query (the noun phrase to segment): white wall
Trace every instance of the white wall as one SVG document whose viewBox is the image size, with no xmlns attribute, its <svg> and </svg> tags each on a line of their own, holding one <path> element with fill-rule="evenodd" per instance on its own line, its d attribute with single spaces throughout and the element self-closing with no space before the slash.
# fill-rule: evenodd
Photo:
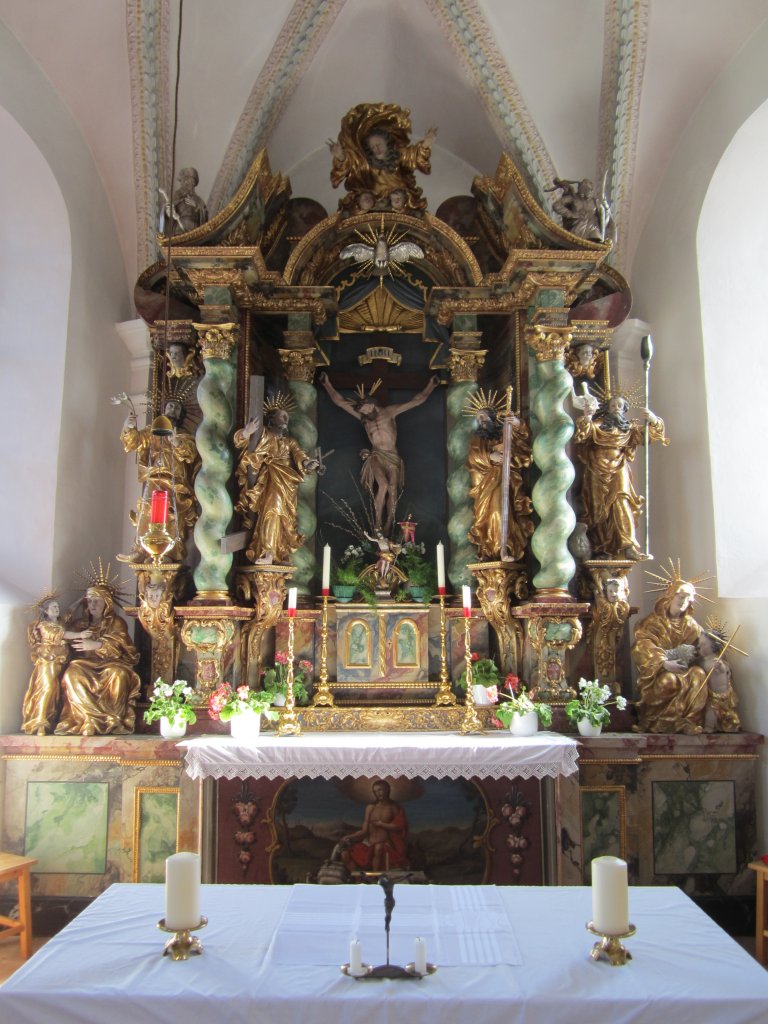
<svg viewBox="0 0 768 1024">
<path fill-rule="evenodd" d="M 4 527 L 1 544 L 21 546 L 21 579 L 17 579 L 20 563 L 0 563 L 0 731 L 18 731 L 21 701 L 29 671 L 24 624 L 29 618 L 23 606 L 51 585 L 74 597 L 75 572 L 100 556 L 110 559 L 121 547 L 124 457 L 117 437 L 123 417 L 118 410 L 110 411 L 109 395 L 124 389 L 129 363 L 113 327 L 116 321 L 127 320 L 132 310 L 115 225 L 94 161 L 72 117 L 37 66 L 6 28 L 0 23 L 0 106 L 4 112 L 0 124 L 2 152 L 20 146 L 37 170 L 38 195 L 23 178 L 24 152 L 6 170 L 18 180 L 2 182 L 23 211 L 29 208 L 26 255 L 28 273 L 34 273 L 33 260 L 38 259 L 34 302 L 47 309 L 54 322 L 30 314 L 23 333 L 1 338 L 5 386 L 23 404 L 13 428 L 14 458 L 0 458 L 0 501 L 5 508 L 13 498 L 18 468 L 40 458 L 38 448 L 49 445 L 39 465 L 40 500 L 48 505 L 43 517 L 52 521 L 52 532 L 19 540 Z M 46 263 L 47 232 L 35 224 L 34 204 L 57 211 L 51 224 L 56 260 Z M 19 295 L 10 294 L 3 324 L 20 322 Z M 45 437 L 35 436 L 36 405 L 47 401 Z M 70 237 L 69 252 L 64 254 L 61 198 L 66 209 Z M 71 264 L 71 276 L 66 303 L 61 298 Z M 13 251 L 12 240 L 0 239 L 3 252 Z M 29 352 L 38 354 L 30 368 Z M 25 357 L 13 359 L 15 347 Z M 29 572 L 24 572 L 24 559 L 29 558 Z"/>
<path fill-rule="evenodd" d="M 768 437 L 744 431 L 738 404 L 727 412 L 730 430 L 725 441 L 720 430 L 711 430 L 707 408 L 699 278 L 697 268 L 697 232 L 704 199 L 719 162 L 738 129 L 768 97 L 768 26 L 761 28 L 721 75 L 683 133 L 657 196 L 639 246 L 632 281 L 635 301 L 632 314 L 652 323 L 656 354 L 653 373 L 654 410 L 664 417 L 673 446 L 657 453 L 652 466 L 652 492 L 657 498 L 651 537 L 656 558 L 681 557 L 684 571 L 693 574 L 716 567 L 716 553 L 710 451 L 710 437 L 718 457 L 725 442 L 730 458 L 739 460 L 746 476 L 764 474 L 768 456 Z M 768 733 L 768 632 L 764 629 L 768 614 L 768 599 L 730 597 L 717 599 L 716 611 L 732 625 L 742 624 L 738 643 L 749 651 L 750 657 L 732 659 L 744 728 Z M 760 769 L 758 833 L 761 853 L 768 849 L 768 762 L 763 758 Z M 720 367 L 731 380 L 761 371 L 756 362 L 733 360 Z M 750 218 L 752 202 L 761 202 L 763 182 L 756 173 L 752 190 L 740 197 L 741 217 Z M 738 532 L 741 521 L 765 520 L 767 510 L 747 502 L 730 526 Z M 729 307 L 733 300 L 723 282 L 715 299 Z M 753 323 L 762 320 L 761 295 L 755 295 Z M 726 250 L 734 244 L 730 232 L 721 241 Z M 700 617 L 707 617 L 707 605 L 699 606 Z M 762 378 L 760 389 L 765 396 L 768 380 Z M 710 283 L 705 301 L 713 301 Z M 753 551 L 754 559 L 765 553 Z"/>
</svg>

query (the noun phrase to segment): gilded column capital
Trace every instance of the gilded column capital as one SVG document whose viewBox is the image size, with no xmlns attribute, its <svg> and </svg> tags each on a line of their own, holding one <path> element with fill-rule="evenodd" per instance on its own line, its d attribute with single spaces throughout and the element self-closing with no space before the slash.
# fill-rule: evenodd
<svg viewBox="0 0 768 1024">
<path fill-rule="evenodd" d="M 233 350 L 237 344 L 239 332 L 239 325 L 235 323 L 208 324 L 197 323 L 193 324 L 198 336 L 203 360 L 218 359 L 226 361 L 231 360 Z"/>
<path fill-rule="evenodd" d="M 572 340 L 572 333 L 567 326 L 557 326 L 536 324 L 531 328 L 526 328 L 526 341 L 538 362 L 564 360 L 565 353 Z"/>
<path fill-rule="evenodd" d="M 451 376 L 450 384 L 455 384 L 463 382 L 477 382 L 479 371 L 484 362 L 487 351 L 478 349 L 474 350 L 459 349 L 451 348 L 446 359 L 446 364 Z"/>
<path fill-rule="evenodd" d="M 278 350 L 282 368 L 287 380 L 292 381 L 312 382 L 316 370 L 315 357 L 315 347 L 307 349 L 295 349 L 291 348 Z"/>
</svg>

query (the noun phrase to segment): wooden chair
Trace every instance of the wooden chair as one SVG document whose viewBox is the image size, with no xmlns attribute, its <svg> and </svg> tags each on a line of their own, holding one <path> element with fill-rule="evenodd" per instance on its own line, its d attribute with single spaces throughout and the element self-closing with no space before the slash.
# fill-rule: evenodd
<svg viewBox="0 0 768 1024">
<path fill-rule="evenodd" d="M 763 861 L 754 861 L 749 864 L 750 868 L 756 872 L 756 958 L 761 964 L 765 964 L 766 944 L 768 937 L 768 900 L 767 896 L 768 884 L 768 864 Z"/>
<path fill-rule="evenodd" d="M 37 859 L 0 852 L 0 882 L 17 879 L 18 892 L 19 921 L 0 915 L 0 938 L 10 935 L 19 935 L 21 957 L 28 960 L 32 952 L 32 924 L 30 867 L 37 863 Z"/>
</svg>

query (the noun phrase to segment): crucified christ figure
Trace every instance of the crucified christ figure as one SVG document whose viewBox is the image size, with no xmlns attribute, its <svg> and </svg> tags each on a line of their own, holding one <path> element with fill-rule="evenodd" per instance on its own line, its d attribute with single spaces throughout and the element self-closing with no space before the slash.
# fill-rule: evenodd
<svg viewBox="0 0 768 1024">
<path fill-rule="evenodd" d="M 397 429 L 395 421 L 397 416 L 424 403 L 428 397 L 439 383 L 439 377 L 433 376 L 423 390 L 407 402 L 396 405 L 382 405 L 373 393 L 361 394 L 354 400 L 349 400 L 340 395 L 330 383 L 327 374 L 321 373 L 319 380 L 334 403 L 361 422 L 366 432 L 371 448 L 361 450 L 363 464 L 360 477 L 362 487 L 373 495 L 375 527 L 386 537 L 390 534 L 394 524 L 396 503 L 404 485 L 404 463 L 397 451 Z"/>
</svg>

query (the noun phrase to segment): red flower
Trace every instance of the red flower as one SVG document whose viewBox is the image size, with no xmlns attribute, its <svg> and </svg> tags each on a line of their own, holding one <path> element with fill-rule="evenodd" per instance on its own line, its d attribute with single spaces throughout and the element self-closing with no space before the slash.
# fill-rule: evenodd
<svg viewBox="0 0 768 1024">
<path fill-rule="evenodd" d="M 504 688 L 508 690 L 511 693 L 516 693 L 519 688 L 520 680 L 517 676 L 512 673 L 509 673 L 505 680 Z"/>
<path fill-rule="evenodd" d="M 306 672 L 312 672 L 313 666 L 311 662 L 307 660 L 299 660 L 299 668 Z"/>
<path fill-rule="evenodd" d="M 500 721 L 495 715 L 491 717 L 491 724 L 497 728 L 504 729 L 505 727 L 501 721 Z"/>
<path fill-rule="evenodd" d="M 478 661 L 480 658 L 480 654 L 476 651 L 471 653 L 471 660 L 474 661 Z"/>
</svg>

